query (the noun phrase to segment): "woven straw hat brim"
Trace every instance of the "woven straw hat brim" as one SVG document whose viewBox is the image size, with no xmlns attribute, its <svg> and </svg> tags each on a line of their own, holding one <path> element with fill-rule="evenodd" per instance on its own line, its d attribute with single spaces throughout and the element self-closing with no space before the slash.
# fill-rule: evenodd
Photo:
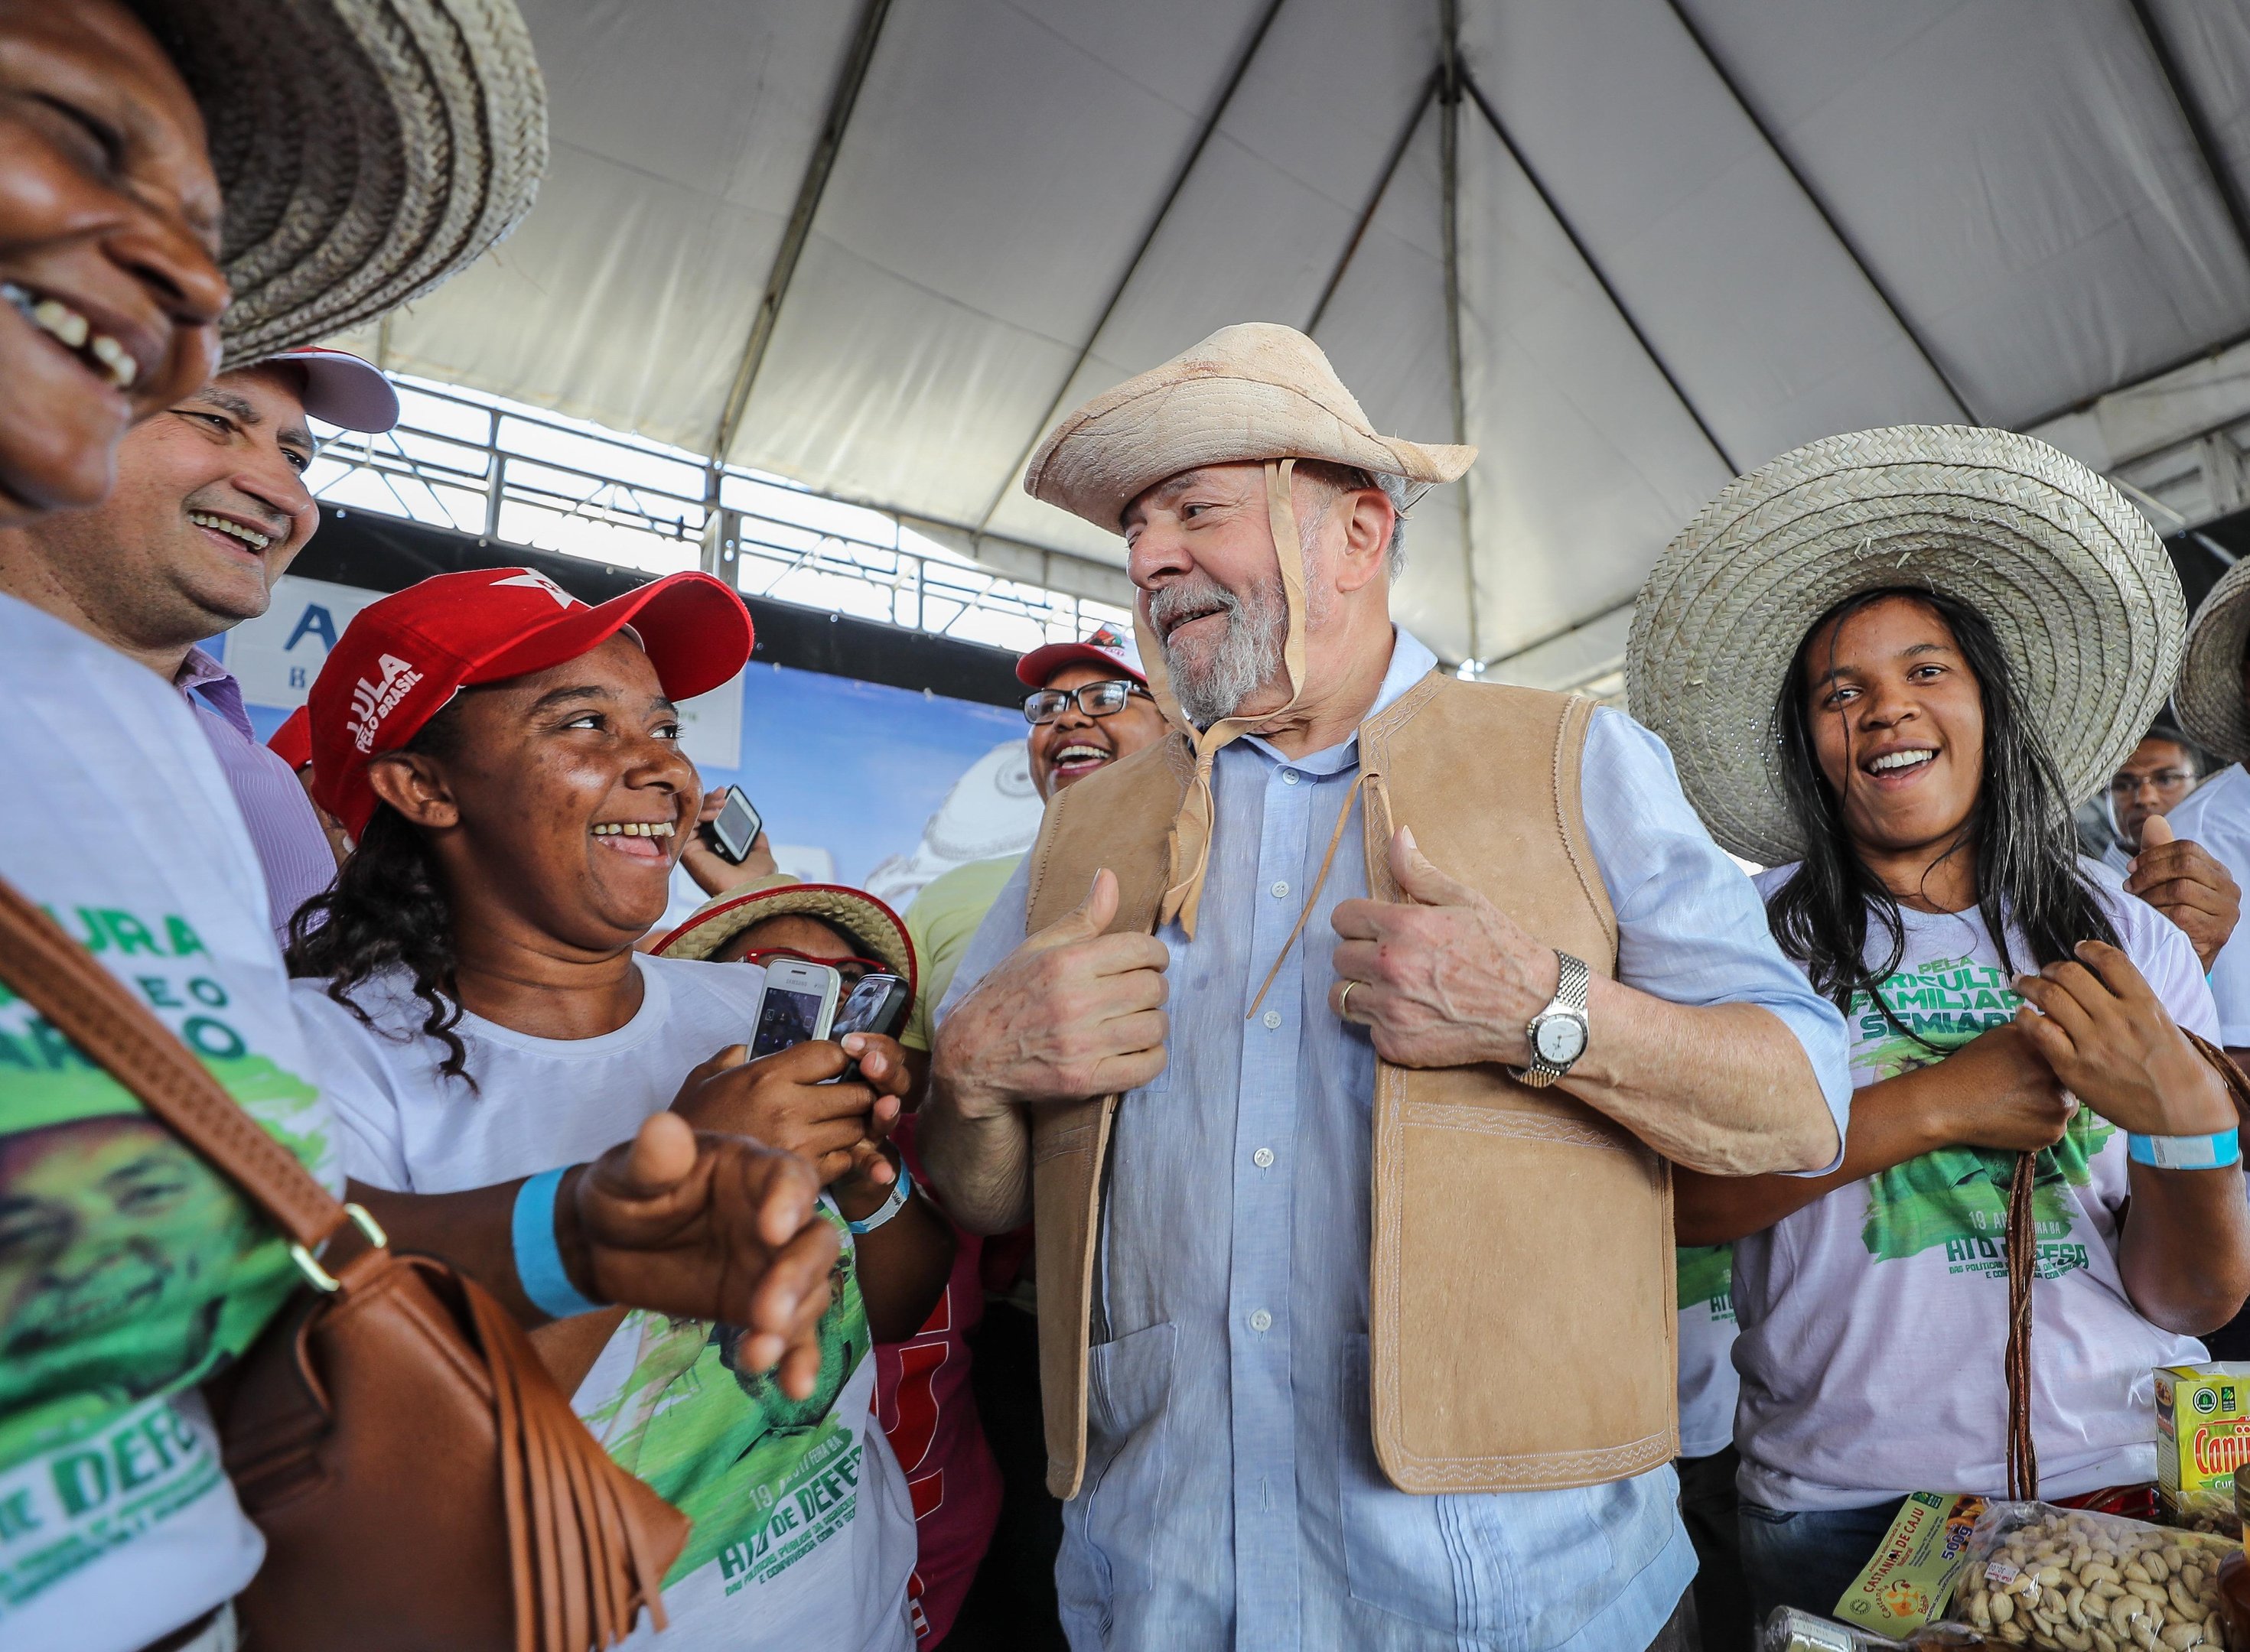
<svg viewBox="0 0 2250 1652">
<path fill-rule="evenodd" d="M 1687 795 L 1717 841 L 1738 856 L 1771 866 L 1801 857 L 1804 848 L 1785 803 L 1775 705 L 1805 636 L 1822 614 L 1856 594 L 1892 587 L 1933 590 L 1972 606 L 1990 622 L 2074 804 L 2095 794 L 2137 742 L 2164 702 L 2181 657 L 2185 608 L 2171 562 L 2155 531 L 2117 489 L 2054 448 L 2014 433 L 1949 426 L 1903 426 L 1830 437 L 1790 452 L 1731 484 L 1667 548 L 1639 596 L 1627 653 L 1627 693 L 1632 713 L 1667 742 Z"/>
<path fill-rule="evenodd" d="M 2247 646 L 2250 646 L 2250 561 L 2235 564 L 2214 586 L 2197 610 L 2188 630 L 2184 659 L 2172 700 L 2182 731 L 2220 763 L 2250 761 L 2250 713 L 2246 713 L 2243 664 Z"/>
<path fill-rule="evenodd" d="M 827 922 L 869 949 L 868 953 L 917 988 L 915 953 L 902 921 L 887 905 L 864 891 L 840 885 L 803 884 L 776 874 L 746 883 L 712 898 L 657 945 L 657 954 L 669 958 L 708 959 L 746 929 L 781 915 L 804 915 Z"/>
<path fill-rule="evenodd" d="M 1203 465 L 1287 458 L 1322 460 L 1431 485 L 1458 479 L 1477 457 L 1475 447 L 1416 443 L 1377 433 L 1316 343 L 1292 328 L 1268 323 L 1244 323 L 1222 329 L 1173 359 L 1103 393 L 1064 419 L 1046 437 L 1025 468 L 1025 491 L 1115 533 L 1127 505 L 1147 489 L 1172 476 Z"/>
<path fill-rule="evenodd" d="M 506 236 L 532 204 L 549 152 L 545 93 L 528 31 L 513 0 L 140 0 L 137 7 L 176 60 L 203 110 L 224 202 L 222 264 L 235 296 L 222 325 L 226 362 L 241 365 L 340 332 L 429 292 Z"/>
</svg>

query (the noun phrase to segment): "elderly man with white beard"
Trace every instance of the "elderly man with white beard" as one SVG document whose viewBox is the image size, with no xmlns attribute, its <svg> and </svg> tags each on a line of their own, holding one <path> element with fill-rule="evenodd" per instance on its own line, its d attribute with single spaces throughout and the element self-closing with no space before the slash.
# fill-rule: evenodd
<svg viewBox="0 0 2250 1652">
<path fill-rule="evenodd" d="M 934 1180 L 965 1226 L 998 1232 L 1035 1213 L 1050 1483 L 1068 1500 L 1058 1586 L 1073 1646 L 1435 1649 L 1463 1645 L 1624 1652 L 1679 1642 L 1694 1554 L 1676 1514 L 1669 1160 L 1717 1173 L 1822 1171 L 1837 1160 L 1848 1088 L 1842 1021 L 1777 952 L 1750 884 L 1705 835 L 1653 735 L 1591 701 L 1454 679 L 1388 613 L 1406 490 L 1458 478 L 1474 452 L 1379 437 L 1313 342 L 1282 327 L 1232 327 L 1066 418 L 1032 459 L 1026 489 L 1126 536 L 1150 684 L 1173 731 L 1051 800 L 1038 843 L 978 933 L 941 1015 L 921 1137 Z"/>
</svg>

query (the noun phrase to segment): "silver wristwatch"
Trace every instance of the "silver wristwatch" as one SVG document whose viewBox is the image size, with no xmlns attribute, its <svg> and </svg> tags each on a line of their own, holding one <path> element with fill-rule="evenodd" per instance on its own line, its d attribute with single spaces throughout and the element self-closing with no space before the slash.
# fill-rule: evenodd
<svg viewBox="0 0 2250 1652">
<path fill-rule="evenodd" d="M 1529 1024 L 1526 1035 L 1531 1057 L 1529 1065 L 1513 1070 L 1513 1077 L 1529 1087 L 1548 1087 L 1566 1074 L 1583 1054 L 1589 1040 L 1588 997 L 1590 968 L 1582 960 L 1557 949 L 1558 984 L 1553 998 Z"/>
</svg>

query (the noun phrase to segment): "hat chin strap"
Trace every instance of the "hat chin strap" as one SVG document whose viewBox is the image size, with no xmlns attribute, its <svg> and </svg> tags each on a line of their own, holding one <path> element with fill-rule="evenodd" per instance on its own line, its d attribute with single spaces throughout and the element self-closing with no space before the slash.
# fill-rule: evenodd
<svg viewBox="0 0 2250 1652">
<path fill-rule="evenodd" d="M 1283 657 L 1291 691 L 1287 703 L 1270 713 L 1225 718 L 1199 732 L 1186 718 L 1171 687 L 1164 652 L 1136 602 L 1134 624 L 1151 694 L 1168 721 L 1191 740 L 1196 758 L 1194 774 L 1169 836 L 1167 888 L 1158 908 L 1157 927 L 1177 921 L 1188 939 L 1192 939 L 1213 836 L 1216 808 L 1211 777 L 1218 751 L 1245 734 L 1273 733 L 1288 725 L 1304 691 L 1304 653 L 1307 616 L 1302 547 L 1292 499 L 1291 483 L 1295 458 L 1268 459 L 1264 465 L 1268 518 L 1286 599 L 1287 623 Z"/>
</svg>

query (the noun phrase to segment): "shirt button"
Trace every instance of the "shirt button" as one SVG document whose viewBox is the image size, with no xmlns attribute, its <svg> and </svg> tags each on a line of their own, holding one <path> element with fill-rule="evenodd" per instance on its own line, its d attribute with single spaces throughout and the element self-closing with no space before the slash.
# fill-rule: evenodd
<svg viewBox="0 0 2250 1652">
<path fill-rule="evenodd" d="M 1293 769 L 1285 768 L 1280 773 L 1280 778 L 1285 784 L 1293 786 L 1300 783 L 1301 778 L 1299 772 Z"/>
<path fill-rule="evenodd" d="M 1252 1154 L 1253 1165 L 1261 1169 L 1270 1167 L 1274 1161 L 1274 1153 L 1268 1147 L 1260 1146 Z"/>
<path fill-rule="evenodd" d="M 1262 1334 L 1269 1331 L 1273 1323 L 1273 1315 L 1263 1308 L 1251 1313 L 1248 1322 L 1253 1332 Z"/>
<path fill-rule="evenodd" d="M 1271 885 L 1271 893 L 1274 898 L 1286 898 L 1290 892 L 1290 885 L 1285 880 L 1278 880 Z"/>
<path fill-rule="evenodd" d="M 1263 1024 L 1269 1029 L 1278 1029 L 1282 1024 L 1283 1018 L 1280 1011 L 1268 1009 L 1262 1017 Z"/>
</svg>

